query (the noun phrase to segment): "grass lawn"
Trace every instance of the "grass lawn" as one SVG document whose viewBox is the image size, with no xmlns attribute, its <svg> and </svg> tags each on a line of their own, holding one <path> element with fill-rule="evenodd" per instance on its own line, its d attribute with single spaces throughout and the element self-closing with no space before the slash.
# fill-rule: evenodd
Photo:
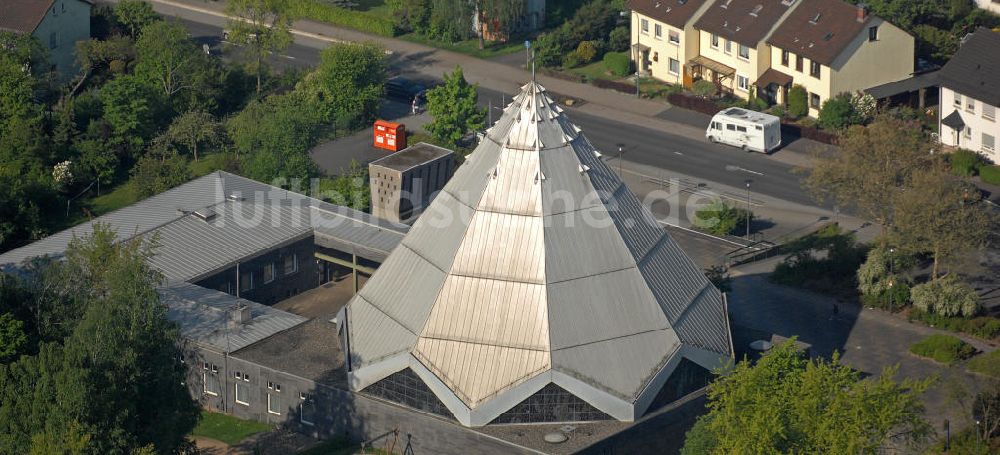
<svg viewBox="0 0 1000 455">
<path fill-rule="evenodd" d="M 251 435 L 271 430 L 273 426 L 263 423 L 239 419 L 228 415 L 206 411 L 202 411 L 201 415 L 201 419 L 191 434 L 193 436 L 199 436 L 218 440 L 231 445 L 238 443 Z"/>
<path fill-rule="evenodd" d="M 910 348 L 910 352 L 919 356 L 929 358 L 944 364 L 950 364 L 957 361 L 966 359 L 974 355 L 976 351 L 974 347 L 955 337 L 948 335 L 936 334 L 927 337 L 919 342 L 914 344 Z"/>
<path fill-rule="evenodd" d="M 379 448 L 369 448 L 361 451 L 360 445 L 351 443 L 340 438 L 336 439 L 325 441 L 309 449 L 300 452 L 296 455 L 342 455 L 367 454 L 390 455 L 389 451 Z"/>
<path fill-rule="evenodd" d="M 570 69 L 568 72 L 582 76 L 588 80 L 602 79 L 607 80 L 616 80 L 620 79 L 609 72 L 603 61 L 598 60 L 586 65 Z"/>
<path fill-rule="evenodd" d="M 387 17 L 391 17 L 392 11 L 390 6 L 383 0 L 357 0 L 357 5 L 356 10 L 381 18 Z"/>
<path fill-rule="evenodd" d="M 1000 379 L 1000 350 L 996 350 L 991 352 L 978 355 L 970 360 L 967 366 L 967 370 L 995 377 Z"/>
<path fill-rule="evenodd" d="M 130 184 L 127 181 L 114 188 L 111 192 L 107 192 L 90 200 L 89 209 L 94 216 L 99 216 L 113 211 L 129 205 L 135 203 L 138 199 Z"/>
<path fill-rule="evenodd" d="M 189 169 L 193 178 L 201 177 L 217 170 L 225 169 L 227 158 L 226 154 L 222 153 L 215 153 L 211 154 L 200 156 L 198 162 L 191 160 L 189 163 Z"/>
<path fill-rule="evenodd" d="M 416 43 L 423 44 L 434 47 L 485 59 L 508 54 L 520 51 L 524 51 L 523 41 L 517 40 L 512 40 L 506 43 L 499 43 L 487 42 L 485 48 L 480 51 L 478 38 L 471 39 L 452 43 L 431 40 L 423 36 L 413 33 L 408 33 L 397 37 L 397 38 Z"/>
</svg>

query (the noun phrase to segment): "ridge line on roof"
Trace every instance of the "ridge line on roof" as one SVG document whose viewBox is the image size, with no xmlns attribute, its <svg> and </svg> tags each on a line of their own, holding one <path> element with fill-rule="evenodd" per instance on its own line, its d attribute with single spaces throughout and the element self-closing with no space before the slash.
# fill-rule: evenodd
<svg viewBox="0 0 1000 455">
<path fill-rule="evenodd" d="M 676 330 L 670 326 L 668 320 L 668 326 L 663 328 L 655 329 L 650 329 L 637 332 L 630 334 L 606 338 L 562 347 L 558 348 L 550 349 L 550 352 L 554 352 L 576 348 L 605 342 L 623 339 L 636 336 L 659 332 L 672 331 L 676 334 Z M 677 339 L 681 341 L 678 333 Z"/>
<path fill-rule="evenodd" d="M 473 341 L 464 339 L 446 338 L 438 336 L 429 336 L 419 335 L 418 337 L 422 339 L 453 342 L 458 343 L 463 343 L 472 345 L 497 347 L 511 349 L 516 349 L 537 352 L 551 352 L 551 350 L 503 344 L 499 344 Z"/>
<path fill-rule="evenodd" d="M 637 265 L 633 259 L 633 265 L 616 269 L 601 272 L 593 273 L 572 278 L 565 279 L 556 281 L 547 281 L 546 284 L 559 284 L 577 280 L 582 279 L 615 273 L 632 269 L 636 269 L 638 272 L 638 263 Z"/>
<path fill-rule="evenodd" d="M 384 311 L 378 306 L 373 303 L 367 299 L 359 293 L 354 296 L 362 301 L 363 301 L 369 306 L 385 316 L 385 317 L 401 327 L 406 331 L 418 338 L 421 336 L 412 331 L 398 320 L 390 315 Z M 411 346 L 406 350 L 411 350 L 415 347 Z"/>
</svg>

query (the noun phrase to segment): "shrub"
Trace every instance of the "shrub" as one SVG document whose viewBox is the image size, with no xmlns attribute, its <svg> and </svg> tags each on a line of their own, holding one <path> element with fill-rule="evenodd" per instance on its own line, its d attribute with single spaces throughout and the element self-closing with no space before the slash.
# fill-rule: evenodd
<svg viewBox="0 0 1000 455">
<path fill-rule="evenodd" d="M 967 366 L 967 370 L 995 377 L 1000 378 L 1000 350 L 994 350 L 992 352 L 981 354 L 970 360 Z"/>
<path fill-rule="evenodd" d="M 635 85 L 631 83 L 598 79 L 596 79 L 591 82 L 594 86 L 601 88 L 615 90 L 624 93 L 635 94 Z"/>
<path fill-rule="evenodd" d="M 746 107 L 751 110 L 758 111 L 763 111 L 767 109 L 768 105 L 766 101 L 760 98 L 754 97 L 750 97 L 746 103 Z"/>
<path fill-rule="evenodd" d="M 951 154 L 949 160 L 953 171 L 956 175 L 965 176 L 972 176 L 976 174 L 982 162 L 982 157 L 975 152 L 965 149 L 961 149 Z"/>
<path fill-rule="evenodd" d="M 615 75 L 621 77 L 627 76 L 630 72 L 631 62 L 628 54 L 624 52 L 608 52 L 603 56 L 603 61 L 608 70 L 612 72 Z"/>
<path fill-rule="evenodd" d="M 881 247 L 877 247 L 870 250 L 866 260 L 857 270 L 858 289 L 861 294 L 861 300 L 864 305 L 895 311 L 908 304 L 910 300 L 910 286 L 898 278 L 895 274 L 911 268 L 915 264 L 914 257 L 898 252 L 890 255 L 887 250 Z"/>
<path fill-rule="evenodd" d="M 929 358 L 942 363 L 949 364 L 959 360 L 964 360 L 974 355 L 976 351 L 974 347 L 955 337 L 948 335 L 936 334 L 928 337 L 921 341 L 910 346 L 910 352 L 919 356 Z"/>
<path fill-rule="evenodd" d="M 850 97 L 843 95 L 839 95 L 826 100 L 823 104 L 818 117 L 818 123 L 821 128 L 831 130 L 838 130 L 852 124 L 854 115 Z"/>
<path fill-rule="evenodd" d="M 995 185 L 1000 185 L 1000 165 L 995 165 L 993 166 L 981 166 L 979 169 L 979 173 L 980 177 L 983 182 Z"/>
<path fill-rule="evenodd" d="M 787 116 L 787 111 L 785 107 L 781 105 L 775 105 L 770 108 L 769 111 L 771 114 L 776 116 L 782 119 Z"/>
<path fill-rule="evenodd" d="M 711 81 L 703 79 L 695 82 L 692 87 L 692 91 L 694 94 L 703 98 L 707 98 L 713 96 L 717 93 L 717 86 Z"/>
<path fill-rule="evenodd" d="M 319 0 L 295 0 L 290 3 L 290 12 L 293 17 L 313 20 L 388 37 L 395 36 L 395 26 L 391 17 L 380 18 L 357 11 L 350 10 L 329 4 Z"/>
<path fill-rule="evenodd" d="M 610 51 L 619 52 L 628 51 L 630 46 L 630 32 L 629 27 L 621 26 L 612 30 L 608 39 L 608 47 Z"/>
<path fill-rule="evenodd" d="M 594 40 L 589 41 L 582 41 L 575 51 L 583 64 L 589 63 L 593 61 L 600 51 L 601 42 Z"/>
<path fill-rule="evenodd" d="M 793 118 L 799 118 L 808 114 L 808 95 L 806 89 L 800 85 L 795 85 L 789 90 L 788 97 L 788 114 Z"/>
<path fill-rule="evenodd" d="M 913 287 L 911 294 L 914 307 L 926 312 L 933 313 L 947 317 L 956 316 L 973 317 L 979 310 L 979 298 L 975 291 L 968 285 L 960 282 L 953 276 L 948 276 Z"/>
<path fill-rule="evenodd" d="M 717 200 L 705 208 L 696 212 L 693 224 L 695 228 L 719 236 L 743 232 L 745 231 L 748 218 L 752 221 L 754 215 L 745 209 L 737 208 L 730 206 L 721 200 Z"/>
<path fill-rule="evenodd" d="M 909 321 L 918 321 L 931 326 L 951 331 L 964 333 L 988 340 L 990 340 L 1000 337 L 1000 319 L 986 316 L 973 318 L 951 317 L 946 317 L 922 311 L 915 308 L 909 312 L 908 317 Z"/>
<path fill-rule="evenodd" d="M 858 92 L 852 95 L 850 99 L 855 122 L 865 124 L 871 121 L 871 120 L 875 115 L 878 107 L 877 102 L 871 94 Z"/>
<path fill-rule="evenodd" d="M 574 50 L 574 51 L 568 53 L 564 56 L 562 60 L 562 64 L 563 68 L 568 69 L 574 68 L 579 66 L 583 63 L 583 59 L 580 56 L 578 52 Z"/>
</svg>

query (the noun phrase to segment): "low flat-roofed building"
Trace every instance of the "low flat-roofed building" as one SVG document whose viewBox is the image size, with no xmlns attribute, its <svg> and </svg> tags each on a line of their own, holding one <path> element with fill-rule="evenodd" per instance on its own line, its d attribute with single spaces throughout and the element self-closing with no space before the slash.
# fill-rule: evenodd
<svg viewBox="0 0 1000 455">
<path fill-rule="evenodd" d="M 434 194 L 443 188 L 454 172 L 456 166 L 455 153 L 447 149 L 422 142 L 370 163 L 369 168 L 372 214 L 377 217 L 396 222 L 400 222 L 418 215 L 429 203 Z"/>
</svg>

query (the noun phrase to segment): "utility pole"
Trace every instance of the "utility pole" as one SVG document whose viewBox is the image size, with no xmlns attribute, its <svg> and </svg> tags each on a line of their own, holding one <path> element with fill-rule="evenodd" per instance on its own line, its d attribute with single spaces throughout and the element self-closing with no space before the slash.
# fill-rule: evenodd
<svg viewBox="0 0 1000 455">
<path fill-rule="evenodd" d="M 531 55 L 530 51 L 531 45 L 531 41 L 529 40 L 525 40 L 524 44 L 526 51 L 526 70 L 530 70 L 531 68 Z"/>
<path fill-rule="evenodd" d="M 752 180 L 748 178 L 745 182 L 747 193 L 747 206 L 746 229 L 746 240 L 749 241 L 750 239 L 750 228 L 752 216 L 751 199 L 751 186 Z"/>
<path fill-rule="evenodd" d="M 619 143 L 618 145 L 617 143 L 618 149 L 618 155 L 619 173 L 619 177 L 623 182 L 623 176 L 622 163 L 624 151 L 623 146 L 624 148 L 624 144 Z"/>
<path fill-rule="evenodd" d="M 639 71 L 635 72 L 636 92 L 636 98 L 640 97 L 640 82 L 639 75 L 640 75 Z"/>
</svg>

